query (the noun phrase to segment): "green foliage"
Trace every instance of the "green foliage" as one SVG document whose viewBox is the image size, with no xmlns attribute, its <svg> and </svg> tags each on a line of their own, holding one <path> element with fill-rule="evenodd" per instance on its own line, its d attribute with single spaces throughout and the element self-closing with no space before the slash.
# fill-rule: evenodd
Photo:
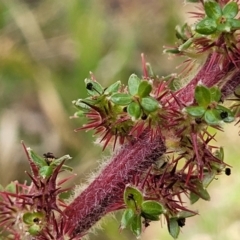
<svg viewBox="0 0 240 240">
<path fill-rule="evenodd" d="M 236 2 L 231 2 L 229 1 L 223 8 L 223 10 L 220 5 L 220 4 L 213 0 L 209 0 L 204 2 L 204 8 L 206 15 L 204 19 L 197 23 L 195 27 L 195 31 L 201 34 L 208 35 L 215 33 L 227 32 L 234 31 L 240 27 L 240 20 L 236 19 L 234 19 L 238 13 L 239 12 L 238 5 Z"/>
<path fill-rule="evenodd" d="M 216 87 L 207 88 L 207 87 L 202 85 L 198 85 L 195 89 L 195 97 L 196 103 L 199 105 L 195 106 L 188 106 L 186 109 L 189 115 L 190 115 L 197 118 L 203 118 L 207 124 L 212 125 L 219 125 L 222 121 L 228 123 L 233 122 L 235 118 L 234 113 L 229 109 L 219 104 L 219 102 L 221 99 L 221 91 Z"/>
</svg>

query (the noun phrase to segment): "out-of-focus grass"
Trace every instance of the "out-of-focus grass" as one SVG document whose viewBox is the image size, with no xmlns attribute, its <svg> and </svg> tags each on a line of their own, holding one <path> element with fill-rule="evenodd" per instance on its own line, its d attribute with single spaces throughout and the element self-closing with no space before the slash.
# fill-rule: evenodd
<svg viewBox="0 0 240 240">
<path fill-rule="evenodd" d="M 22 181 L 28 177 L 23 172 L 28 169 L 26 157 L 20 144 L 20 139 L 40 154 L 50 151 L 58 156 L 69 154 L 73 157 L 72 164 L 74 171 L 78 173 L 75 183 L 82 182 L 90 171 L 96 167 L 97 161 L 102 153 L 100 148 L 92 144 L 93 139 L 90 133 L 74 133 L 73 130 L 82 124 L 84 120 L 70 120 L 69 118 L 75 111 L 71 104 L 72 100 L 85 96 L 84 79 L 89 76 L 89 71 L 93 72 L 96 77 L 102 84 L 107 86 L 110 82 L 120 79 L 125 83 L 131 73 L 141 74 L 141 67 L 140 54 L 144 52 L 148 61 L 152 63 L 154 69 L 157 74 L 163 75 L 175 72 L 175 61 L 167 61 L 167 56 L 162 55 L 162 45 L 171 45 L 174 41 L 174 29 L 180 18 L 181 10 L 183 5 L 181 1 L 133 0 L 73 0 L 69 1 L 65 0 L 1 0 L 0 5 L 0 151 L 0 184 L 5 185 L 16 178 Z M 200 216 L 188 221 L 179 239 L 205 240 L 214 239 L 239 239 L 238 228 L 238 198 L 239 180 L 236 170 L 231 177 L 222 176 L 210 189 L 213 199 L 210 203 L 201 201 L 195 209 L 200 209 Z M 136 239 L 130 232 L 124 230 L 122 234 L 117 233 L 119 221 L 107 218 L 104 230 L 96 236 L 91 235 L 91 239 Z M 143 239 L 153 240 L 158 239 L 172 239 L 167 235 L 166 225 L 162 229 L 160 223 L 155 223 L 143 234 Z M 227 158 L 235 169 L 239 167 L 237 159 L 237 149 L 231 150 L 237 143 L 237 137 L 227 139 L 222 136 L 220 143 L 225 144 L 222 139 L 230 142 Z"/>
</svg>

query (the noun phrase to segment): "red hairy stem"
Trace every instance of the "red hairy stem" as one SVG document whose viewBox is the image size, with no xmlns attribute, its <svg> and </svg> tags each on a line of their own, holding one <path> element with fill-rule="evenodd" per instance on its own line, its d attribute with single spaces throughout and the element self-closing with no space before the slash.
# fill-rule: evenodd
<svg viewBox="0 0 240 240">
<path fill-rule="evenodd" d="M 240 70 L 238 69 L 239 70 L 235 72 L 229 79 L 222 88 L 221 90 L 222 92 L 223 97 L 225 98 L 230 95 L 233 94 L 236 89 L 240 84 Z"/>
<path fill-rule="evenodd" d="M 175 95 L 178 99 L 180 101 L 185 104 L 189 104 L 193 101 L 195 88 L 200 81 L 205 85 L 208 87 L 210 87 L 214 85 L 218 85 L 221 80 L 231 71 L 233 70 L 235 66 L 231 62 L 226 59 L 222 59 L 222 55 L 220 54 L 214 53 L 210 55 L 209 56 L 205 63 L 193 79 L 183 88 L 178 91 Z"/>
<path fill-rule="evenodd" d="M 71 237 L 81 236 L 85 234 L 88 230 L 91 227 L 103 216 L 107 213 L 111 206 L 123 199 L 123 194 L 126 184 L 131 183 L 131 182 L 136 174 L 146 172 L 155 161 L 165 153 L 165 147 L 161 138 L 158 136 L 154 139 L 150 138 L 149 134 L 145 134 L 141 138 L 132 142 L 125 144 L 113 158 L 109 164 L 105 167 L 97 178 L 65 209 L 64 214 L 67 218 L 65 227 L 65 233 Z"/>
</svg>

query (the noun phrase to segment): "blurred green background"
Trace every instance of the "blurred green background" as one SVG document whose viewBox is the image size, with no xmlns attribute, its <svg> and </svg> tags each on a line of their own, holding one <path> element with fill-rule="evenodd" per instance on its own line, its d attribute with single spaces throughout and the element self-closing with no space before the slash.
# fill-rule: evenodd
<svg viewBox="0 0 240 240">
<path fill-rule="evenodd" d="M 29 170 L 24 152 L 20 143 L 21 139 L 40 155 L 47 152 L 53 152 L 57 157 L 68 153 L 73 157 L 71 164 L 78 175 L 72 183 L 84 182 L 86 178 L 98 165 L 97 161 L 102 159 L 102 149 L 93 143 L 92 133 L 76 132 L 72 131 L 83 124 L 84 120 L 70 120 L 69 116 L 73 115 L 75 110 L 71 103 L 75 99 L 85 96 L 84 79 L 89 76 L 89 71 L 93 72 L 97 79 L 104 86 L 108 86 L 112 81 L 120 80 L 125 83 L 131 73 L 142 74 L 140 54 L 143 52 L 157 74 L 162 75 L 176 72 L 175 66 L 179 63 L 174 59 L 168 60 L 168 56 L 162 54 L 163 45 L 172 45 L 174 41 L 174 29 L 176 24 L 184 22 L 185 16 L 183 8 L 183 1 L 174 0 L 170 1 L 166 0 L 97 0 L 0 0 L 0 184 L 5 185 L 13 180 L 24 181 L 27 177 L 24 171 Z M 183 229 L 179 239 L 198 240 L 234 240 L 240 239 L 239 202 L 239 196 L 238 191 L 240 183 L 236 169 L 240 166 L 237 153 L 238 130 L 230 126 L 226 134 L 219 137 L 219 145 L 229 144 L 226 153 L 229 163 L 234 167 L 233 174 L 229 177 L 223 176 L 210 187 L 212 202 L 201 202 L 192 209 L 200 209 L 200 216 L 187 220 L 187 224 Z M 91 240 L 101 239 L 108 240 L 125 240 L 136 239 L 126 229 L 120 235 L 118 231 L 119 221 L 110 217 L 106 217 L 103 226 L 104 230 L 95 235 L 90 235 Z M 146 240 L 171 239 L 168 235 L 164 222 L 152 224 L 144 233 L 142 239 Z"/>
</svg>

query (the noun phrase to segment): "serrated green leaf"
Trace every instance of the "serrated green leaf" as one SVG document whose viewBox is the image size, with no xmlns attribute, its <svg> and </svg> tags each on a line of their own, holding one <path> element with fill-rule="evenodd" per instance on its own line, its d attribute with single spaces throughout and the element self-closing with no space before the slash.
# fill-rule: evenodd
<svg viewBox="0 0 240 240">
<path fill-rule="evenodd" d="M 220 4 L 213 0 L 207 0 L 209 1 L 205 1 L 204 5 L 204 9 L 206 14 L 209 18 L 214 19 L 216 20 L 222 16 L 222 10 Z"/>
<path fill-rule="evenodd" d="M 200 198 L 199 196 L 192 192 L 190 192 L 190 203 L 193 204 L 197 202 Z"/>
<path fill-rule="evenodd" d="M 170 218 L 168 224 L 168 229 L 171 236 L 175 239 L 177 238 L 180 232 L 180 228 L 177 221 L 177 218 Z"/>
<path fill-rule="evenodd" d="M 130 226 L 131 223 L 134 215 L 135 215 L 134 211 L 131 209 L 126 209 L 123 214 L 122 216 L 120 228 L 123 229 Z"/>
<path fill-rule="evenodd" d="M 217 29 L 217 24 L 215 20 L 210 18 L 206 18 L 202 20 L 196 24 L 195 29 L 196 32 L 204 35 L 209 35 L 215 33 Z"/>
<path fill-rule="evenodd" d="M 216 125 L 220 124 L 221 120 L 215 109 L 209 109 L 211 110 L 207 110 L 204 115 L 204 120 L 205 120 L 207 124 L 212 125 Z"/>
<path fill-rule="evenodd" d="M 140 208 L 143 201 L 143 196 L 140 190 L 139 191 L 136 187 L 128 186 L 127 186 L 124 191 L 124 201 L 128 208 L 130 208 L 135 212 L 139 211 Z"/>
<path fill-rule="evenodd" d="M 207 108 L 208 106 L 211 102 L 211 93 L 209 89 L 209 88 L 206 87 L 202 85 L 198 85 L 195 90 L 195 98 L 199 106 L 201 106 Z"/>
<path fill-rule="evenodd" d="M 211 95 L 211 101 L 219 102 L 221 99 L 221 92 L 219 88 L 215 86 L 214 86 L 210 88 L 209 88 Z"/>
<path fill-rule="evenodd" d="M 114 83 L 107 88 L 104 92 L 104 94 L 110 94 L 118 92 L 119 89 L 121 85 L 121 81 L 118 81 Z"/>
<path fill-rule="evenodd" d="M 101 84 L 96 81 L 94 81 L 90 79 L 85 79 L 85 83 L 86 85 L 87 91 L 91 96 L 100 95 L 103 93 L 104 89 L 101 85 Z M 92 86 L 91 89 L 88 87 L 91 83 Z"/>
<path fill-rule="evenodd" d="M 44 158 L 41 157 L 34 152 L 29 148 L 27 150 L 29 154 L 29 156 L 34 163 L 40 167 L 47 166 L 47 164 Z"/>
<path fill-rule="evenodd" d="M 149 96 L 150 93 L 152 89 L 152 86 L 146 81 L 142 81 L 139 86 L 138 89 L 138 95 L 141 97 L 145 97 Z"/>
<path fill-rule="evenodd" d="M 40 175 L 44 178 L 51 176 L 53 172 L 53 166 L 45 166 L 41 167 L 39 171 Z"/>
<path fill-rule="evenodd" d="M 205 107 L 199 106 L 188 106 L 190 107 L 186 107 L 186 109 L 187 113 L 194 117 L 202 117 L 206 110 Z"/>
<path fill-rule="evenodd" d="M 151 200 L 146 200 L 148 201 L 144 201 L 141 206 L 142 212 L 143 212 L 149 215 L 159 215 L 163 213 L 163 207 L 159 202 Z"/>
<path fill-rule="evenodd" d="M 138 88 L 141 82 L 141 81 L 137 76 L 136 74 L 133 74 L 129 77 L 128 82 L 128 88 L 130 95 L 134 96 L 135 95 L 138 93 Z"/>
<path fill-rule="evenodd" d="M 125 106 L 131 103 L 132 101 L 132 96 L 128 94 L 124 93 L 116 93 L 111 96 L 111 100 L 114 104 L 118 105 Z"/>
<path fill-rule="evenodd" d="M 141 108 L 139 104 L 140 103 L 134 102 L 133 102 L 129 104 L 127 108 L 127 111 L 129 115 L 135 119 L 139 119 L 139 118 L 141 114 Z"/>
<path fill-rule="evenodd" d="M 141 217 L 142 216 L 138 215 L 135 214 L 132 219 L 131 224 L 130 222 L 130 227 L 131 231 L 135 234 L 133 235 L 137 235 L 135 236 L 138 237 L 141 235 L 142 229 Z"/>
<path fill-rule="evenodd" d="M 224 16 L 224 17 L 229 18 L 233 18 L 237 15 L 239 10 L 238 8 L 238 4 L 235 2 L 229 2 L 223 7 L 222 12 Z"/>
<path fill-rule="evenodd" d="M 144 97 L 146 98 L 142 98 L 141 101 L 141 105 L 143 108 L 145 110 L 149 112 L 153 112 L 159 108 L 159 102 L 155 99 L 151 97 Z"/>
</svg>

